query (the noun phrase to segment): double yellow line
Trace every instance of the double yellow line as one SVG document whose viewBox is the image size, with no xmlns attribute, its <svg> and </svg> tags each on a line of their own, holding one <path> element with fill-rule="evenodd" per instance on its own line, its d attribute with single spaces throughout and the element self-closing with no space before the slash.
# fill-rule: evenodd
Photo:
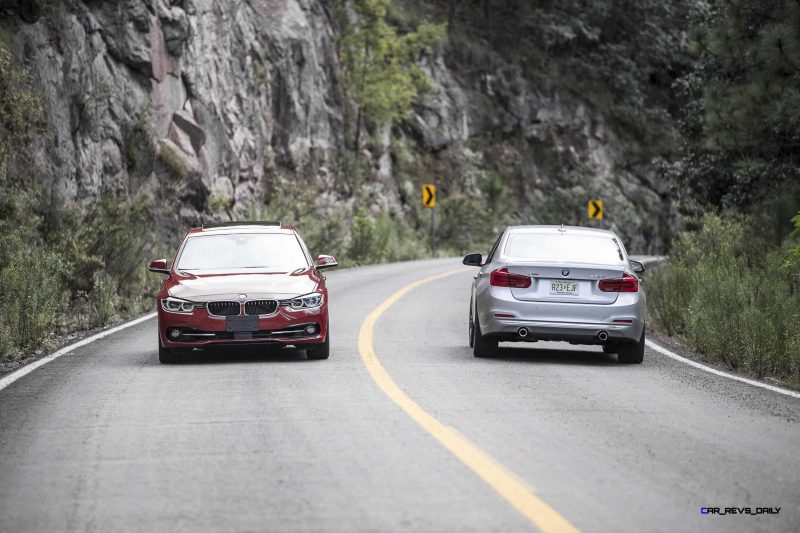
<svg viewBox="0 0 800 533">
<path fill-rule="evenodd" d="M 368 315 L 360 329 L 358 343 L 360 355 L 371 376 L 384 393 L 418 424 L 512 505 L 518 511 L 543 532 L 578 532 L 577 528 L 570 523 L 556 511 L 536 496 L 532 488 L 485 452 L 451 427 L 445 425 L 427 412 L 402 391 L 388 373 L 376 356 L 373 345 L 374 330 L 377 320 L 395 303 L 409 292 L 418 287 L 463 272 L 467 269 L 462 268 L 425 278 L 410 284 L 395 292 Z"/>
</svg>

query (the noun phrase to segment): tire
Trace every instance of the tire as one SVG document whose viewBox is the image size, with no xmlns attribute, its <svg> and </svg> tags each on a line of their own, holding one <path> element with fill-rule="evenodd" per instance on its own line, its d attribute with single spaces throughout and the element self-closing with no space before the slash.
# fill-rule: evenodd
<svg viewBox="0 0 800 533">
<path fill-rule="evenodd" d="M 161 342 L 160 335 L 158 339 L 159 356 L 159 360 L 161 364 L 172 364 L 179 363 L 183 361 L 183 354 L 177 353 L 173 350 L 164 347 Z"/>
<path fill-rule="evenodd" d="M 319 344 L 314 345 L 313 344 L 314 348 L 307 348 L 306 351 L 307 359 L 312 360 L 321 360 L 329 358 L 330 348 L 330 330 L 328 326 L 326 334 L 326 338 L 324 342 Z"/>
<path fill-rule="evenodd" d="M 498 340 L 484 337 L 481 332 L 479 322 L 477 318 L 477 313 L 474 313 L 473 328 L 472 326 L 473 337 L 472 344 L 474 357 L 489 357 L 494 356 L 498 348 Z"/>
<path fill-rule="evenodd" d="M 470 308 L 470 312 L 468 326 L 469 345 L 472 349 L 474 346 L 474 319 L 472 309 L 472 305 Z"/>
<path fill-rule="evenodd" d="M 618 362 L 625 364 L 640 364 L 643 362 L 645 345 L 645 332 L 643 327 L 643 329 L 639 343 L 622 345 L 618 349 Z"/>
<path fill-rule="evenodd" d="M 618 345 L 603 345 L 602 347 L 604 353 L 609 354 L 617 353 L 620 349 Z"/>
</svg>

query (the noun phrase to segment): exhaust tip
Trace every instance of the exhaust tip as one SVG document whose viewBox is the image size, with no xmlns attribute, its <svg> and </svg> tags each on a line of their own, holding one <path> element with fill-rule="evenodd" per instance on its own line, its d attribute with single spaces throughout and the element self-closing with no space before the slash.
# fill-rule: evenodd
<svg viewBox="0 0 800 533">
<path fill-rule="evenodd" d="M 518 335 L 523 338 L 527 337 L 529 333 L 530 332 L 526 329 L 528 328 L 521 327 L 518 331 Z"/>
<path fill-rule="evenodd" d="M 600 331 L 597 336 L 598 338 L 601 342 L 605 342 L 608 338 L 608 333 L 605 331 Z"/>
</svg>

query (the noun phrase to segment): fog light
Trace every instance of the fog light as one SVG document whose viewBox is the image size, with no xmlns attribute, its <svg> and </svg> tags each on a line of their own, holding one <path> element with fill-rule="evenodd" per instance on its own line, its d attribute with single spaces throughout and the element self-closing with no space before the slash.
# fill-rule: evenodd
<svg viewBox="0 0 800 533">
<path fill-rule="evenodd" d="M 177 339 L 181 334 L 180 330 L 178 329 L 171 329 L 169 333 L 170 337 L 174 339 Z"/>
<path fill-rule="evenodd" d="M 317 331 L 317 329 L 315 325 L 309 325 L 307 326 L 306 326 L 305 330 L 308 335 L 312 335 L 316 333 Z"/>
</svg>

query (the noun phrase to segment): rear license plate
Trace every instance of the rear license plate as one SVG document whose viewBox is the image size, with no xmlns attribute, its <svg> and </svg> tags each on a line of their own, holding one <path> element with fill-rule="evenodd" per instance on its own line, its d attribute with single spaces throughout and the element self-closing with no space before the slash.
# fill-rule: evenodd
<svg viewBox="0 0 800 533">
<path fill-rule="evenodd" d="M 561 295 L 578 296 L 579 292 L 578 291 L 579 285 L 578 281 L 572 280 L 551 280 L 550 293 L 552 295 Z"/>
<path fill-rule="evenodd" d="M 226 317 L 226 332 L 255 332 L 259 330 L 259 320 L 257 315 L 235 315 Z"/>
</svg>

